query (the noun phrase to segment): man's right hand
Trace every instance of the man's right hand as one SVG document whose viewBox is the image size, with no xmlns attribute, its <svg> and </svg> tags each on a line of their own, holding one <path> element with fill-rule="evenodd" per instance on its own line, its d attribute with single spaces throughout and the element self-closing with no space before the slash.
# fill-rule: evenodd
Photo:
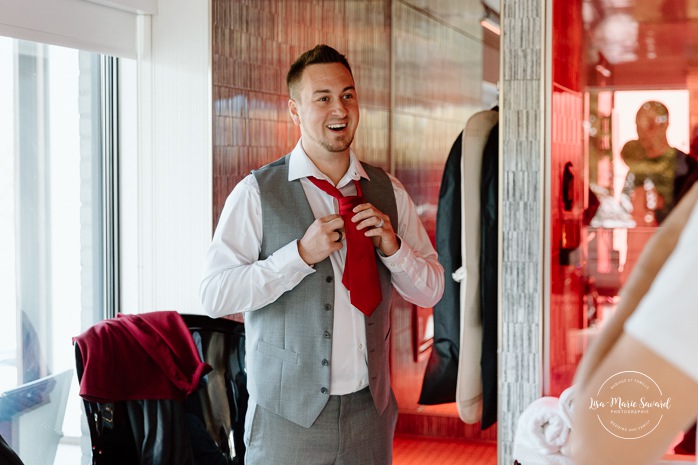
<svg viewBox="0 0 698 465">
<path fill-rule="evenodd" d="M 332 253 L 341 249 L 345 238 L 344 227 L 344 222 L 340 215 L 332 214 L 315 220 L 309 227 L 302 238 L 298 242 L 298 248 L 300 256 L 307 264 L 311 266 L 325 259 Z"/>
</svg>

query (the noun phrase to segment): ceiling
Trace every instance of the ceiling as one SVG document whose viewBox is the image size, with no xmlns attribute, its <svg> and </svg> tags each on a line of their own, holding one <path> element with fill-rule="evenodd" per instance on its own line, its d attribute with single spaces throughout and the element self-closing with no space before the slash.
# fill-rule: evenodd
<svg viewBox="0 0 698 465">
<path fill-rule="evenodd" d="M 585 0 L 583 4 L 583 14 L 588 53 L 586 58 L 588 63 L 590 86 L 599 85 L 617 88 L 622 87 L 662 88 L 685 87 L 688 77 L 694 74 L 698 75 L 698 0 Z"/>
</svg>

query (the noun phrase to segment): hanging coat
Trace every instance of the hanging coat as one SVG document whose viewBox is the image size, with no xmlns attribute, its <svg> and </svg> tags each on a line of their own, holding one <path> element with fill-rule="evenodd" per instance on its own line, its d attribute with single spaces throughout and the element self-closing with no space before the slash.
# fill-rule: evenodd
<svg viewBox="0 0 698 465">
<path fill-rule="evenodd" d="M 461 228 L 462 269 L 453 277 L 461 282 L 460 305 L 460 345 L 459 364 L 456 394 L 456 404 L 460 418 L 466 423 L 473 424 L 481 420 L 483 407 L 482 392 L 483 381 L 481 364 L 483 341 L 482 308 L 480 289 L 481 284 L 482 204 L 481 200 L 483 159 L 486 145 L 492 129 L 498 120 L 498 111 L 482 111 L 474 115 L 469 119 L 464 132 L 462 153 L 461 176 L 462 213 Z"/>
<path fill-rule="evenodd" d="M 443 299 L 434 307 L 434 345 L 425 373 L 420 400 L 421 405 L 456 402 L 460 418 L 469 424 L 482 420 L 481 428 L 485 429 L 496 421 L 497 351 L 497 265 L 498 113 L 494 111 L 483 111 L 470 118 L 464 132 L 459 135 L 450 151 L 443 174 L 437 214 L 436 237 L 436 248 L 447 277 Z"/>
<path fill-rule="evenodd" d="M 452 274 L 461 266 L 461 175 L 460 171 L 463 133 L 460 133 L 454 143 L 447 158 L 442 178 L 436 219 L 435 248 L 445 273 L 445 284 L 442 298 L 434 307 L 434 340 L 431 353 L 426 368 L 419 403 L 425 405 L 431 405 L 454 402 L 457 382 L 458 362 L 460 347 L 460 284 L 451 279 Z"/>
<path fill-rule="evenodd" d="M 481 422 L 481 429 L 486 429 L 491 426 L 497 421 L 498 385 L 498 234 L 499 138 L 498 123 L 490 133 L 483 155 L 481 185 L 481 241 L 480 264 L 480 301 L 482 325 L 482 351 L 481 358 L 482 396 L 483 408 Z"/>
</svg>

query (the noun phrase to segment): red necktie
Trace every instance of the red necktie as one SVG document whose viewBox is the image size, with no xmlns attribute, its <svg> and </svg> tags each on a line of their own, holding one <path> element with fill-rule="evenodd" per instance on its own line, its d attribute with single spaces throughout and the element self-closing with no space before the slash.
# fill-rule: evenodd
<svg viewBox="0 0 698 465">
<path fill-rule="evenodd" d="M 356 224 L 350 221 L 353 215 L 352 209 L 358 205 L 364 202 L 359 182 L 355 181 L 357 192 L 356 196 L 345 196 L 335 187 L 325 180 L 309 177 L 308 179 L 323 191 L 336 198 L 339 203 L 339 214 L 344 219 L 345 234 L 347 246 L 346 260 L 342 282 L 350 292 L 351 303 L 365 315 L 370 316 L 382 299 L 374 248 L 371 238 L 365 236 L 363 231 L 357 230 Z"/>
</svg>

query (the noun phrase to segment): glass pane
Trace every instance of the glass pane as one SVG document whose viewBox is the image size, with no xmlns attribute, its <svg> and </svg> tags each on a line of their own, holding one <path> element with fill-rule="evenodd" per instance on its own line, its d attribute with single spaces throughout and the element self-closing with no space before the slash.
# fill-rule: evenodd
<svg viewBox="0 0 698 465">
<path fill-rule="evenodd" d="M 100 78 L 99 55 L 58 47 L 0 37 L 0 147 L 0 309 L 0 412 L 0 433 L 27 465 L 59 463 L 80 463 L 80 447 L 58 447 L 59 443 L 77 445 L 82 434 L 82 414 L 77 388 L 72 338 L 100 319 L 102 308 L 102 255 Z"/>
<path fill-rule="evenodd" d="M 619 303 L 619 291 L 625 283 L 648 239 L 662 226 L 662 222 L 698 176 L 697 130 L 698 120 L 696 68 L 695 28 L 698 12 L 690 1 L 642 2 L 638 0 L 553 0 L 553 75 L 551 155 L 551 283 L 548 356 L 550 361 L 549 394 L 558 395 L 571 384 L 578 362 Z M 669 452 L 695 452 L 695 425 L 692 431 L 678 437 Z"/>
</svg>

